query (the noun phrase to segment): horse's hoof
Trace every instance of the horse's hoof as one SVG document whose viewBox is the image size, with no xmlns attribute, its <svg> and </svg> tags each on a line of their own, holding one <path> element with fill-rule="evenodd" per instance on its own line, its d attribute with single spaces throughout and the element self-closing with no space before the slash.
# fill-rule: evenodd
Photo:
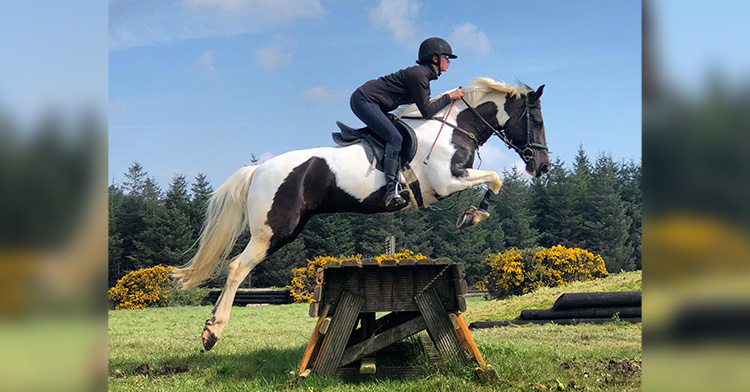
<svg viewBox="0 0 750 392">
<path fill-rule="evenodd" d="M 476 211 L 476 207 L 472 206 L 466 209 L 463 213 L 458 219 L 456 223 L 456 228 L 461 229 L 474 225 L 476 222 L 474 221 L 475 216 L 474 215 Z"/>
<path fill-rule="evenodd" d="M 207 351 L 211 350 L 218 340 L 218 337 L 212 332 L 206 328 L 205 327 L 201 335 L 203 345 L 205 350 Z"/>
</svg>

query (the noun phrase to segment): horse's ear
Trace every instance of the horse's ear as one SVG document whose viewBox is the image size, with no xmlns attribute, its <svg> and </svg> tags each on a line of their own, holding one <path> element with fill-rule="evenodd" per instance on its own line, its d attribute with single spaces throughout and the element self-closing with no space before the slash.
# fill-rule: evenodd
<svg viewBox="0 0 750 392">
<path fill-rule="evenodd" d="M 535 98 L 538 99 L 540 98 L 543 92 L 545 85 L 541 85 L 534 93 Z"/>
</svg>

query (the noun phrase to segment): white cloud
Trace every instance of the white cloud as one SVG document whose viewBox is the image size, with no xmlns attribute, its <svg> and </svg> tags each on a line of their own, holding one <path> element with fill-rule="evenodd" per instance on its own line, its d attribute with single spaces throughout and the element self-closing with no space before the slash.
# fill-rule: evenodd
<svg viewBox="0 0 750 392">
<path fill-rule="evenodd" d="M 477 26 L 471 23 L 465 23 L 455 28 L 450 41 L 454 51 L 460 52 L 463 51 L 471 51 L 481 56 L 487 56 L 490 52 L 490 44 L 485 33 L 478 31 Z"/>
<path fill-rule="evenodd" d="M 157 45 L 166 45 L 179 41 L 212 37 L 225 37 L 266 31 L 281 24 L 303 19 L 324 17 L 326 13 L 318 0 L 184 0 L 175 2 L 155 1 L 114 0 L 110 3 L 109 14 L 109 51 L 116 51 L 139 47 Z"/>
<path fill-rule="evenodd" d="M 417 15 L 421 5 L 417 0 L 382 0 L 377 7 L 370 10 L 371 25 L 375 28 L 382 28 L 391 32 L 396 40 L 403 43 L 408 43 L 413 39 L 414 33 L 414 19 Z"/>
<path fill-rule="evenodd" d="M 198 70 L 212 76 L 219 74 L 215 67 L 214 62 L 214 51 L 209 50 L 200 55 L 196 63 Z"/>
<path fill-rule="evenodd" d="M 291 62 L 296 51 L 296 43 L 294 40 L 279 36 L 275 36 L 272 41 L 256 51 L 257 60 L 263 69 L 267 72 L 272 72 L 285 65 Z"/>
<path fill-rule="evenodd" d="M 333 101 L 338 99 L 344 95 L 339 91 L 331 89 L 325 86 L 317 86 L 306 89 L 302 92 L 302 96 L 310 100 L 317 101 Z"/>
<path fill-rule="evenodd" d="M 304 18 L 318 18 L 325 15 L 325 11 L 318 0 L 185 0 L 185 4 L 190 8 L 197 11 L 211 10 L 223 15 L 232 16 L 247 14 L 261 14 L 264 18 L 268 18 L 276 21 L 282 21 L 286 22 Z"/>
</svg>

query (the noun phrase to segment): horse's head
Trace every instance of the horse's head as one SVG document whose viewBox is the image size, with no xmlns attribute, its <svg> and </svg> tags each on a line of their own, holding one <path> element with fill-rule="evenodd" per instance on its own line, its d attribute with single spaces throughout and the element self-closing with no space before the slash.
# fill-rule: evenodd
<svg viewBox="0 0 750 392">
<path fill-rule="evenodd" d="M 476 109 L 469 108 L 458 115 L 457 121 L 459 125 L 469 129 L 477 133 L 477 145 L 482 145 L 494 134 L 501 138 L 510 148 L 516 151 L 526 164 L 526 171 L 536 178 L 549 171 L 550 165 L 540 101 L 544 86 L 539 87 L 536 91 L 524 84 L 514 86 L 487 78 L 476 78 L 466 89 L 466 100 L 469 105 L 475 105 Z"/>
<path fill-rule="evenodd" d="M 508 146 L 516 151 L 526 164 L 526 170 L 531 176 L 538 177 L 549 171 L 550 165 L 544 125 L 541 109 L 540 99 L 545 85 L 541 85 L 536 91 L 532 90 L 519 96 L 508 94 L 505 103 L 505 111 L 509 118 L 503 125 L 501 129 L 504 133 L 504 139 Z M 503 134 L 501 132 L 499 137 L 503 138 Z"/>
</svg>

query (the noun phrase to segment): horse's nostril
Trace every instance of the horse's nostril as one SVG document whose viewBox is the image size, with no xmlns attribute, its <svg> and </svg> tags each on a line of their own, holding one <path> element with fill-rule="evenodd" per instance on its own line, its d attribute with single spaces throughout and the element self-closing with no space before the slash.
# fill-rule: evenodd
<svg viewBox="0 0 750 392">
<path fill-rule="evenodd" d="M 549 172 L 550 167 L 549 164 L 543 164 L 540 169 L 541 173 L 545 173 Z"/>
</svg>

